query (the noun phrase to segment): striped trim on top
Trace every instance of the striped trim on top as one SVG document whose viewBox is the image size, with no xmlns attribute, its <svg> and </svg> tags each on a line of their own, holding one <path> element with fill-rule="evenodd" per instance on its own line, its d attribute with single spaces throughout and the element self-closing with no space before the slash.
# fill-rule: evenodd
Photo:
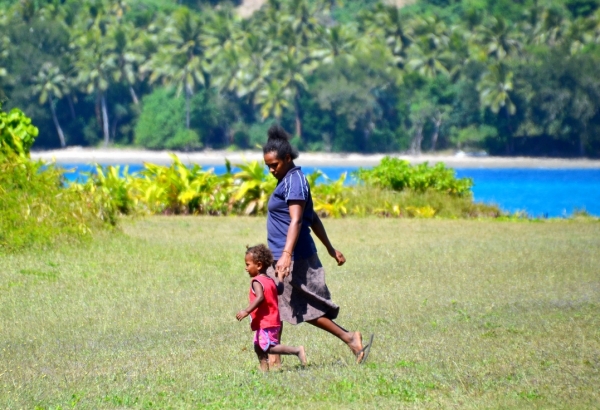
<svg viewBox="0 0 600 410">
<path fill-rule="evenodd" d="M 307 180 L 304 174 L 299 171 L 301 170 L 296 170 L 290 174 L 285 177 L 283 183 L 284 181 L 285 200 L 288 201 L 289 197 L 292 186 L 292 180 L 296 174 L 300 185 L 301 191 L 302 196 L 304 200 L 308 200 L 308 195 L 309 193 Z"/>
</svg>

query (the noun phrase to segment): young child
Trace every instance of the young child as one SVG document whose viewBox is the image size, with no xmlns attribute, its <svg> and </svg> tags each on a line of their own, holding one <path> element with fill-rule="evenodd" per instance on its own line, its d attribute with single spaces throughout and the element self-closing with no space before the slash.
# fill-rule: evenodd
<svg viewBox="0 0 600 410">
<path fill-rule="evenodd" d="M 266 275 L 267 268 L 273 264 L 273 257 L 269 249 L 265 245 L 261 244 L 253 247 L 248 247 L 245 256 L 245 269 L 251 278 L 251 286 L 249 294 L 250 303 L 247 308 L 239 311 L 236 315 L 237 320 L 240 321 L 251 314 L 251 329 L 256 332 L 254 338 L 254 349 L 258 357 L 261 371 L 269 371 L 268 354 L 297 355 L 303 367 L 307 364 L 304 346 L 295 347 L 278 344 L 281 327 L 281 322 L 279 314 L 277 288 L 275 282 Z"/>
</svg>

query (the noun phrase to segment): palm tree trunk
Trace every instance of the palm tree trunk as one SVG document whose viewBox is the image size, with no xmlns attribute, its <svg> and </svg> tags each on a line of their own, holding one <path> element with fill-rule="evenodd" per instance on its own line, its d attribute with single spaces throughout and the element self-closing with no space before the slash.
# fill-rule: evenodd
<svg viewBox="0 0 600 410">
<path fill-rule="evenodd" d="M 363 129 L 363 145 L 362 150 L 364 151 L 368 151 L 369 147 L 369 140 L 371 135 L 372 127 L 371 120 L 372 114 L 371 110 L 368 110 L 366 116 L 365 123 Z"/>
<path fill-rule="evenodd" d="M 510 113 L 507 107 L 504 107 L 504 108 L 506 115 L 507 123 L 509 134 L 507 139 L 507 143 L 506 147 L 507 153 L 508 156 L 512 156 L 512 155 L 514 151 L 514 142 L 513 138 L 512 127 L 510 119 Z"/>
<path fill-rule="evenodd" d="M 135 105 L 139 105 L 139 100 L 135 91 L 131 85 L 130 84 L 129 88 L 132 99 Z"/>
<path fill-rule="evenodd" d="M 579 133 L 579 156 L 581 157 L 585 157 L 585 147 L 587 138 L 587 131 L 585 126 L 583 131 Z"/>
<path fill-rule="evenodd" d="M 423 123 L 419 122 L 416 126 L 415 136 L 414 137 L 411 146 L 411 150 L 412 154 L 416 155 L 420 155 L 421 153 L 421 146 L 423 138 Z"/>
<path fill-rule="evenodd" d="M 104 142 L 104 146 L 107 147 L 109 143 L 110 138 L 109 131 L 109 123 L 105 96 L 101 92 L 101 100 L 102 118 L 103 124 Z"/>
<path fill-rule="evenodd" d="M 115 118 L 111 127 L 111 132 L 113 141 L 116 140 L 116 135 L 118 124 L 118 118 L 119 117 Z"/>
<path fill-rule="evenodd" d="M 54 106 L 52 96 L 49 92 L 49 96 L 48 100 L 50 107 L 54 124 L 56 128 L 59 138 L 61 146 L 63 149 L 66 145 L 65 138 L 61 127 L 58 121 L 58 120 Z"/>
<path fill-rule="evenodd" d="M 302 138 L 302 129 L 301 112 L 301 108 L 300 106 L 298 92 L 294 98 L 295 121 L 296 136 L 297 135 L 301 140 Z"/>
<path fill-rule="evenodd" d="M 437 141 L 439 136 L 439 132 L 442 122 L 442 118 L 441 113 L 439 116 L 434 119 L 434 132 L 432 136 L 432 143 L 431 150 L 433 153 L 436 149 Z"/>
<path fill-rule="evenodd" d="M 187 87 L 186 88 L 186 94 L 185 92 L 186 100 L 186 129 L 190 129 L 190 93 Z"/>
<path fill-rule="evenodd" d="M 99 127 L 102 122 L 101 105 L 101 94 L 99 93 L 97 93 L 96 98 L 96 102 L 94 107 L 95 111 L 96 120 Z"/>
<path fill-rule="evenodd" d="M 67 94 L 67 99 L 70 110 L 71 117 L 74 121 L 76 119 L 76 115 L 74 107 L 73 99 L 71 95 L 72 94 Z"/>
</svg>

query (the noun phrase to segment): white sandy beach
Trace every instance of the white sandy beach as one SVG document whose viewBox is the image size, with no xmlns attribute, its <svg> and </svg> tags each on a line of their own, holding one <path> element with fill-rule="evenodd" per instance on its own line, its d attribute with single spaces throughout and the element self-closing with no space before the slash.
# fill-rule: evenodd
<svg viewBox="0 0 600 410">
<path fill-rule="evenodd" d="M 377 154 L 367 155 L 351 153 L 345 154 L 323 153 L 301 153 L 296 161 L 297 165 L 314 166 L 360 166 L 367 167 L 377 165 L 383 157 L 387 155 L 407 160 L 414 164 L 427 161 L 431 164 L 443 161 L 447 166 L 457 168 L 574 168 L 600 169 L 600 160 L 552 158 L 522 157 L 470 156 L 466 154 L 450 155 L 432 155 L 426 154 L 418 156 L 399 154 Z M 147 162 L 159 164 L 167 164 L 171 162 L 169 155 L 170 151 L 156 151 L 133 149 L 95 149 L 75 147 L 65 149 L 45 151 L 36 151 L 31 153 L 31 158 L 64 163 L 136 164 Z M 258 151 L 220 151 L 207 150 L 198 152 L 173 152 L 185 163 L 196 163 L 204 166 L 223 165 L 226 158 L 233 163 L 239 163 L 245 161 L 262 160 L 262 153 Z"/>
</svg>

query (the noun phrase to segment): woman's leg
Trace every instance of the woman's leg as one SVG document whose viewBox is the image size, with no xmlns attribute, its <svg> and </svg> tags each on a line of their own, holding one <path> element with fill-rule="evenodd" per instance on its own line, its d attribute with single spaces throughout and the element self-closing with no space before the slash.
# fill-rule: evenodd
<svg viewBox="0 0 600 410">
<path fill-rule="evenodd" d="M 360 332 L 349 332 L 328 318 L 323 316 L 316 319 L 308 321 L 310 324 L 326 331 L 337 337 L 345 343 L 346 343 L 355 355 L 363 354 L 360 352 L 363 348 L 362 343 L 362 336 Z M 363 359 L 357 356 L 359 362 Z"/>
</svg>

